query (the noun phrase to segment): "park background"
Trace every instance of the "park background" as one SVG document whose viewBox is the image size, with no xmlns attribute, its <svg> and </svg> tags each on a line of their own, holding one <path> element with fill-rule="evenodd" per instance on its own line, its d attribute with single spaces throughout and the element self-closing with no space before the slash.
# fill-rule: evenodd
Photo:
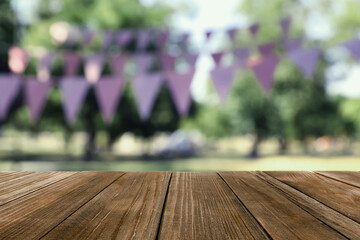
<svg viewBox="0 0 360 240">
<path fill-rule="evenodd" d="M 87 97 L 75 124 L 69 126 L 64 119 L 59 88 L 51 91 L 42 116 L 36 124 L 32 124 L 22 95 L 15 101 L 6 120 L 0 123 L 0 170 L 137 170 L 213 171 L 220 170 L 360 170 L 360 72 L 359 63 L 339 47 L 341 43 L 358 36 L 360 23 L 359 2 L 355 0 L 332 1 L 328 0 L 307 1 L 273 0 L 210 1 L 102 0 L 30 0 L 5 0 L 0 2 L 0 73 L 10 72 L 8 65 L 8 50 L 13 46 L 19 46 L 35 54 L 51 50 L 71 48 L 87 55 L 100 51 L 102 38 L 98 35 L 90 46 L 84 47 L 80 42 L 69 46 L 55 43 L 49 29 L 57 23 L 65 23 L 73 29 L 85 27 L 101 33 L 107 30 L 134 29 L 168 29 L 173 32 L 189 32 L 193 50 L 200 53 L 192 86 L 193 100 L 189 116 L 183 118 L 178 115 L 166 87 L 162 87 L 149 121 L 140 122 L 130 84 L 126 87 L 112 124 L 104 124 L 92 91 Z M 314 79 L 307 79 L 290 61 L 282 60 L 275 74 L 274 85 L 269 95 L 264 94 L 250 69 L 238 72 L 230 95 L 225 105 L 220 105 L 208 72 L 214 67 L 208 52 L 229 48 L 224 31 L 231 26 L 244 29 L 255 22 L 261 25 L 258 37 L 258 44 L 280 39 L 281 32 L 278 21 L 288 15 L 292 20 L 290 36 L 305 38 L 305 45 L 322 47 L 325 57 L 319 61 Z M 243 29 L 236 40 L 240 46 L 248 46 L 253 40 Z M 23 76 L 33 76 L 37 74 L 36 59 L 31 59 Z M 205 48 L 202 43 L 206 29 L 217 30 L 211 41 Z M 52 76 L 62 77 L 61 62 L 56 62 L 52 69 Z M 284 54 L 281 49 L 277 49 L 279 54 Z"/>
</svg>

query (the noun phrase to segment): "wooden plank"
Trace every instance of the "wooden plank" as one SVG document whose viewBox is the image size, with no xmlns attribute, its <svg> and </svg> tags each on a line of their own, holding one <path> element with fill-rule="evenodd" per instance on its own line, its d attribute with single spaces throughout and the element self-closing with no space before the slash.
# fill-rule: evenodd
<svg viewBox="0 0 360 240">
<path fill-rule="evenodd" d="M 30 174 L 16 178 L 6 182 L 0 183 L 0 206 L 8 202 L 30 193 L 40 189 L 56 182 L 69 176 L 74 174 L 76 172 L 35 172 L 37 173 Z"/>
<path fill-rule="evenodd" d="M 337 181 L 319 175 L 311 172 L 266 172 L 270 175 L 311 197 L 333 209 L 341 213 L 359 223 L 360 223 L 360 189 L 356 187 Z"/>
<path fill-rule="evenodd" d="M 167 172 L 129 172 L 116 181 L 77 211 L 71 216 L 46 235 L 44 239 L 129 239 L 155 239 L 156 237 L 165 198 L 169 183 L 171 173 Z"/>
<path fill-rule="evenodd" d="M 273 239 L 346 239 L 346 238 L 311 215 L 285 197 L 283 193 L 278 190 L 271 185 L 259 179 L 254 173 L 246 172 L 221 172 L 220 174 L 231 188 L 252 214 L 262 225 L 264 228 Z"/>
<path fill-rule="evenodd" d="M 314 199 L 302 193 L 272 177 L 262 172 L 258 172 L 254 174 L 266 182 L 267 182 L 281 191 L 286 197 L 306 211 L 318 219 L 322 221 L 342 234 L 347 237 L 351 239 L 360 239 L 360 225 L 354 221 L 338 212 L 328 207 Z"/>
<path fill-rule="evenodd" d="M 45 234 L 73 213 L 114 181 L 120 177 L 123 173 L 113 172 L 83 172 L 77 173 L 32 193 L 10 202 L 0 207 L 0 239 L 39 239 Z"/>
<path fill-rule="evenodd" d="M 36 173 L 34 172 L 0 172 L 0 183 L 7 182 L 8 182 L 14 179 L 22 177 L 28 175 Z"/>
<path fill-rule="evenodd" d="M 349 184 L 360 188 L 360 173 L 358 172 L 339 171 L 318 171 L 320 172 L 315 172 L 317 173 L 324 176 L 337 180 L 341 182 Z"/>
<path fill-rule="evenodd" d="M 267 235 L 256 221 L 246 209 L 220 177 L 215 173 L 180 173 L 178 172 L 173 174 L 165 207 L 159 234 L 159 239 L 251 239 L 269 239 Z"/>
</svg>

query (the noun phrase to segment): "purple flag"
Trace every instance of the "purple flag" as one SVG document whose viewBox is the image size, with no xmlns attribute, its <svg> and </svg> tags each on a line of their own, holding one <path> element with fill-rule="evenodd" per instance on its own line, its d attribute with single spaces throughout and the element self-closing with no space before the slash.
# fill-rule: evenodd
<svg viewBox="0 0 360 240">
<path fill-rule="evenodd" d="M 95 35 L 95 32 L 92 30 L 84 30 L 83 33 L 83 41 L 85 45 L 90 45 Z"/>
<path fill-rule="evenodd" d="M 292 39 L 284 39 L 284 43 L 283 41 L 284 46 L 287 51 L 291 51 L 297 49 L 301 47 L 303 42 L 302 38 L 294 38 Z"/>
<path fill-rule="evenodd" d="M 353 56 L 357 61 L 360 61 L 360 39 L 354 39 L 352 40 L 351 40 L 342 44 L 341 45 L 347 49 Z"/>
<path fill-rule="evenodd" d="M 74 52 L 71 52 L 67 51 L 69 52 L 64 52 L 63 56 L 64 66 L 64 71 L 66 76 L 71 76 L 71 77 L 76 75 L 80 66 L 82 60 L 80 55 L 78 53 Z"/>
<path fill-rule="evenodd" d="M 45 105 L 47 99 L 48 93 L 52 86 L 52 82 L 40 82 L 36 78 L 32 79 L 26 79 L 24 87 L 26 100 L 28 109 L 29 109 L 30 117 L 32 122 L 37 122 L 42 112 Z"/>
<path fill-rule="evenodd" d="M 280 23 L 282 30 L 283 34 L 285 37 L 285 39 L 288 35 L 290 27 L 291 22 L 291 18 L 290 17 L 287 17 L 283 18 L 280 22 Z"/>
<path fill-rule="evenodd" d="M 227 30 L 228 35 L 229 37 L 232 42 L 234 41 L 238 30 L 237 28 L 231 28 Z"/>
<path fill-rule="evenodd" d="M 221 104 L 224 104 L 230 92 L 234 77 L 235 69 L 232 65 L 227 67 L 217 67 L 211 71 L 211 74 L 214 85 L 218 93 L 220 98 Z"/>
<path fill-rule="evenodd" d="M 111 31 L 106 31 L 103 41 L 103 48 L 105 48 L 105 49 L 109 47 L 112 43 L 114 39 L 114 35 L 115 33 Z"/>
<path fill-rule="evenodd" d="M 119 77 L 122 76 L 123 76 L 124 67 L 128 60 L 129 60 L 129 56 L 127 55 L 121 54 L 123 55 L 116 55 L 110 56 L 110 63 L 112 71 L 113 74 Z"/>
<path fill-rule="evenodd" d="M 140 74 L 146 73 L 148 71 L 152 64 L 154 59 L 152 54 L 139 54 L 135 56 L 135 59 L 137 67 L 137 72 Z"/>
<path fill-rule="evenodd" d="M 97 82 L 99 79 L 101 75 L 103 68 L 104 56 L 100 54 L 96 55 L 94 55 L 87 58 L 86 57 L 85 64 L 85 70 L 84 68 L 86 78 L 88 82 L 93 84 Z"/>
<path fill-rule="evenodd" d="M 69 124 L 73 124 L 89 89 L 89 84 L 84 78 L 80 77 L 65 77 L 59 84 L 61 90 L 63 103 L 63 107 L 67 123 Z"/>
<path fill-rule="evenodd" d="M 40 59 L 37 71 L 37 76 L 39 80 L 40 81 L 44 82 L 49 80 L 50 78 L 51 67 L 54 57 L 54 53 L 50 53 L 47 53 Z"/>
<path fill-rule="evenodd" d="M 138 32 L 137 39 L 137 49 L 140 50 L 145 50 L 147 47 L 150 41 L 151 36 L 149 31 L 143 30 L 142 30 Z"/>
<path fill-rule="evenodd" d="M 267 43 L 265 44 L 259 45 L 258 48 L 259 51 L 262 56 L 269 55 L 269 54 L 273 54 L 275 50 L 275 44 L 273 43 Z"/>
<path fill-rule="evenodd" d="M 214 61 L 216 66 L 220 65 L 222 58 L 224 54 L 224 52 L 215 52 L 217 53 L 212 53 L 211 55 Z"/>
<path fill-rule="evenodd" d="M 211 37 L 213 33 L 213 31 L 211 30 L 207 30 L 205 33 L 206 41 L 208 41 Z"/>
<path fill-rule="evenodd" d="M 125 30 L 120 30 L 116 35 L 116 40 L 118 44 L 122 47 L 126 46 L 132 39 L 133 37 L 133 33 L 132 31 L 128 29 L 123 29 Z"/>
<path fill-rule="evenodd" d="M 259 30 L 260 26 L 258 23 L 254 23 L 256 24 L 251 25 L 248 30 L 249 30 L 249 31 L 254 38 L 257 34 Z"/>
<path fill-rule="evenodd" d="M 15 76 L 11 75 L 0 75 L 0 120 L 5 120 L 7 116 L 10 107 L 17 95 L 21 86 L 21 82 L 19 78 Z"/>
<path fill-rule="evenodd" d="M 148 74 L 150 75 L 144 74 L 146 75 L 139 75 L 135 77 L 132 83 L 135 95 L 137 105 L 140 117 L 142 121 L 148 120 L 151 114 L 152 109 L 163 80 L 163 74 Z"/>
<path fill-rule="evenodd" d="M 233 52 L 236 58 L 236 59 L 241 61 L 245 60 L 249 57 L 250 53 L 249 49 L 247 48 L 238 48 L 233 51 Z"/>
<path fill-rule="evenodd" d="M 160 31 L 157 36 L 157 45 L 160 50 L 165 48 L 166 43 L 167 44 L 169 36 L 169 32 L 165 31 Z"/>
<path fill-rule="evenodd" d="M 307 50 L 300 48 L 302 49 L 299 49 L 288 52 L 288 56 L 291 61 L 299 68 L 306 77 L 311 78 L 313 75 L 317 65 L 320 56 L 321 50 L 317 48 Z"/>
<path fill-rule="evenodd" d="M 186 53 L 185 58 L 186 60 L 189 65 L 193 68 L 195 67 L 197 59 L 198 59 L 198 54 L 189 54 L 191 53 L 187 54 Z"/>
<path fill-rule="evenodd" d="M 170 91 L 171 91 L 172 97 L 178 112 L 180 116 L 186 116 L 188 113 L 191 103 L 191 97 L 190 86 L 195 72 L 196 71 L 192 70 L 190 72 L 183 74 L 181 74 L 173 72 L 166 72 L 166 78 Z"/>
<path fill-rule="evenodd" d="M 254 66 L 252 67 L 255 75 L 265 92 L 268 93 L 270 92 L 273 82 L 274 78 L 274 74 L 277 66 L 279 62 L 279 58 L 275 55 L 269 55 L 263 58 L 262 58 L 260 62 Z"/>
<path fill-rule="evenodd" d="M 176 57 L 172 56 L 168 54 L 165 53 L 160 55 L 160 59 L 163 70 L 168 71 L 173 70 L 175 69 L 175 65 Z"/>
<path fill-rule="evenodd" d="M 123 77 L 115 76 L 109 76 L 107 77 L 102 77 L 99 81 L 95 86 L 95 91 L 98 101 L 102 114 L 103 120 L 107 123 L 111 123 L 113 119 L 113 116 L 115 112 L 124 89 L 125 81 Z"/>
</svg>

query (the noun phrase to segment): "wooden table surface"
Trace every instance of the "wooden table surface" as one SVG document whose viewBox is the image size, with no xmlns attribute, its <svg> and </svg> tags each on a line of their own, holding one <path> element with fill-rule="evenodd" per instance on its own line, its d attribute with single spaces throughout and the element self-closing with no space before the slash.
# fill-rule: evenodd
<svg viewBox="0 0 360 240">
<path fill-rule="evenodd" d="M 235 172 L 201 173 L 169 172 L 0 172 L 0 239 L 128 239 L 276 239 L 290 240 L 295 239 L 360 239 L 360 173 L 356 172 Z"/>
</svg>

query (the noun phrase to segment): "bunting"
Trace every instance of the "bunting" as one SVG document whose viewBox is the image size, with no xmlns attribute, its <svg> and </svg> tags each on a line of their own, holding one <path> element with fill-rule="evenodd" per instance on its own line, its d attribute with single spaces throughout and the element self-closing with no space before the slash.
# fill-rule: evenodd
<svg viewBox="0 0 360 240">
<path fill-rule="evenodd" d="M 213 82 L 219 96 L 221 104 L 224 104 L 230 92 L 231 88 L 234 78 L 235 69 L 232 65 L 227 67 L 217 67 L 211 71 L 211 74 Z"/>
<path fill-rule="evenodd" d="M 142 121 L 148 120 L 151 114 L 152 109 L 157 96 L 163 81 L 163 74 L 149 74 L 147 75 L 140 75 L 136 76 L 132 82 L 133 88 L 135 94 L 136 102 L 140 117 Z"/>
<path fill-rule="evenodd" d="M 89 86 L 87 82 L 84 78 L 80 77 L 65 77 L 60 83 L 60 89 L 62 94 L 63 106 L 64 111 L 67 123 L 72 124 L 75 122 L 77 115 L 86 96 L 89 90 Z"/>
<path fill-rule="evenodd" d="M 81 56 L 76 52 L 73 52 L 67 51 L 63 53 L 64 71 L 65 75 L 69 77 L 71 77 L 76 76 L 80 67 L 82 60 Z"/>
<path fill-rule="evenodd" d="M 24 88 L 26 101 L 29 112 L 30 118 L 33 123 L 37 122 L 42 112 L 47 100 L 49 90 L 50 90 L 53 84 L 49 81 L 45 82 L 41 82 L 39 81 L 35 78 L 30 78 L 25 81 Z"/>
<path fill-rule="evenodd" d="M 114 55 L 110 56 L 110 64 L 112 71 L 113 75 L 120 76 L 118 77 L 123 76 L 124 69 L 125 65 L 128 61 L 130 57 L 128 55 L 122 54 L 123 55 L 117 54 L 119 55 Z"/>
<path fill-rule="evenodd" d="M 17 76 L 7 75 L 0 75 L 0 120 L 2 121 L 6 119 L 10 108 L 18 93 L 21 86 L 21 84 L 20 80 Z"/>
<path fill-rule="evenodd" d="M 305 50 L 305 49 L 300 48 L 289 52 L 288 55 L 289 59 L 295 64 L 306 77 L 310 78 L 313 76 L 316 66 L 317 66 L 321 51 L 317 48 Z"/>
<path fill-rule="evenodd" d="M 118 105 L 120 99 L 122 95 L 125 84 L 125 81 L 123 77 L 115 76 L 109 76 L 105 77 L 102 77 L 96 85 L 94 86 L 96 95 L 100 108 L 104 122 L 108 123 L 108 124 L 112 122 L 114 114 Z"/>
<path fill-rule="evenodd" d="M 274 79 L 274 74 L 277 66 L 279 62 L 279 58 L 275 55 L 269 55 L 261 58 L 259 62 L 253 66 L 252 67 L 253 70 L 255 75 L 263 89 L 266 93 L 269 93 L 271 89 Z"/>
<path fill-rule="evenodd" d="M 347 49 L 353 56 L 357 61 L 360 61 L 360 39 L 356 39 L 358 38 L 351 40 L 342 44 L 341 45 Z"/>
<path fill-rule="evenodd" d="M 171 93 L 172 93 L 173 100 L 178 111 L 179 115 L 183 117 L 187 115 L 191 104 L 191 96 L 190 87 L 195 72 L 196 71 L 192 70 L 187 73 L 184 74 L 172 72 L 166 72 L 165 74 L 167 83 Z"/>
</svg>

